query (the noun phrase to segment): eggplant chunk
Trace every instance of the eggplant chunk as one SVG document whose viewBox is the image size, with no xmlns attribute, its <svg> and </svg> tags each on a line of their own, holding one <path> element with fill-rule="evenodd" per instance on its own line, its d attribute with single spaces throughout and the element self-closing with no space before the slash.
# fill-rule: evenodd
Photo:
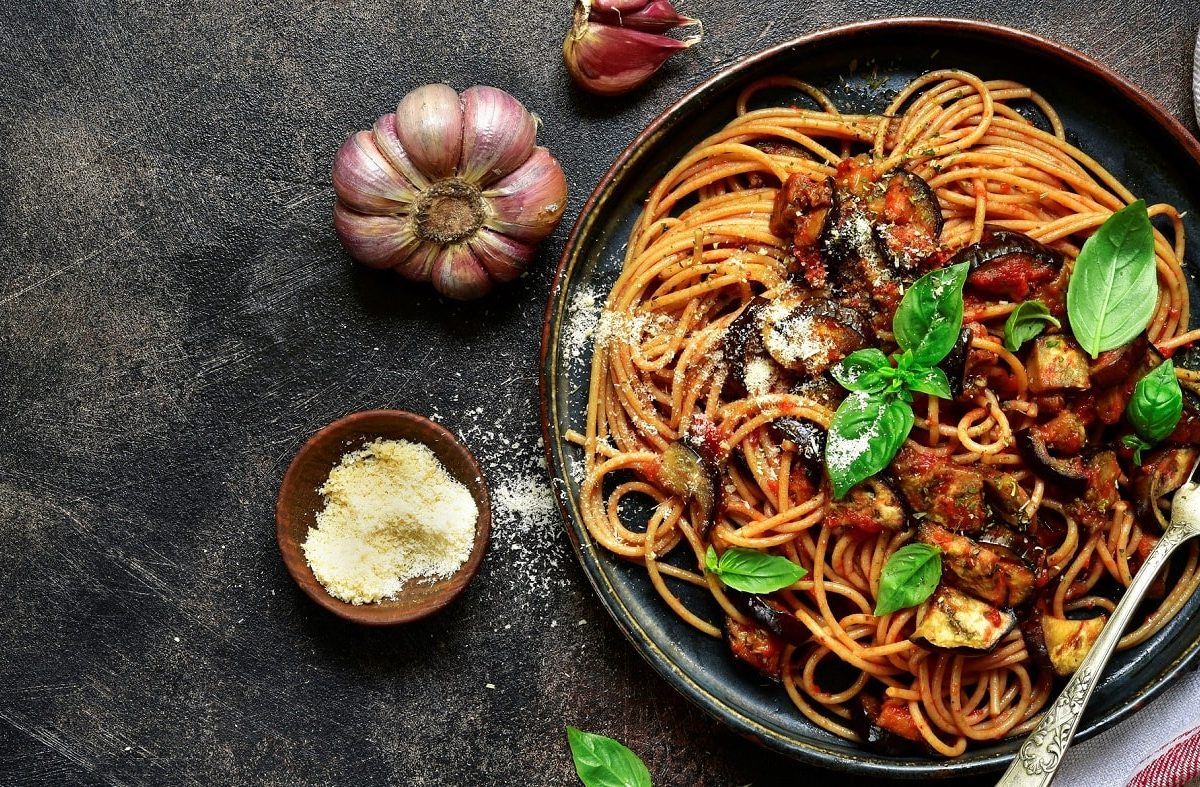
<svg viewBox="0 0 1200 787">
<path fill-rule="evenodd" d="M 1085 489 L 1083 495 L 1068 502 L 1066 507 L 1067 513 L 1090 530 L 1106 528 L 1110 523 L 1110 510 L 1120 499 L 1118 484 L 1123 472 L 1114 452 L 1108 450 L 1096 453 L 1083 462 L 1085 477 Z"/>
<path fill-rule="evenodd" d="M 1077 490 L 1086 484 L 1087 476 L 1082 459 L 1078 456 L 1059 458 L 1051 455 L 1044 441 L 1030 427 L 1016 432 L 1015 440 L 1018 451 L 1034 473 L 1045 481 L 1058 484 L 1073 490 Z"/>
<path fill-rule="evenodd" d="M 791 305 L 780 301 L 773 302 L 765 311 L 762 329 L 762 344 L 773 359 L 786 369 L 812 377 L 818 376 L 851 353 L 866 346 L 872 334 L 866 322 L 856 311 L 829 300 L 817 298 Z"/>
<path fill-rule="evenodd" d="M 1148 347 L 1148 339 L 1145 332 L 1129 342 L 1119 347 L 1102 352 L 1089 366 L 1089 375 L 1093 385 L 1103 387 L 1120 384 L 1138 367 L 1145 355 Z"/>
<path fill-rule="evenodd" d="M 693 524 L 704 538 L 715 521 L 716 511 L 721 488 L 720 471 L 716 462 L 705 458 L 694 448 L 681 441 L 675 441 L 666 448 L 660 459 L 659 479 L 664 487 L 675 495 L 692 502 L 695 513 Z"/>
<path fill-rule="evenodd" d="M 1169 447 L 1156 450 L 1146 456 L 1142 465 L 1135 470 L 1132 481 L 1135 503 L 1135 513 L 1143 526 L 1150 525 L 1161 527 L 1160 518 L 1155 513 L 1160 498 L 1176 490 L 1185 483 L 1192 468 L 1200 454 L 1200 449 L 1192 447 Z"/>
<path fill-rule="evenodd" d="M 943 227 L 943 220 L 940 203 L 931 187 L 920 176 L 897 168 L 881 180 L 882 198 L 873 203 L 878 220 L 874 224 L 875 237 L 879 248 L 890 266 L 897 269 L 914 269 L 934 252 Z"/>
<path fill-rule="evenodd" d="M 829 177 L 822 181 L 814 181 L 803 174 L 795 173 L 789 176 L 775 197 L 770 223 L 770 228 L 773 234 L 793 242 L 794 247 L 805 248 L 814 245 L 825 231 L 833 203 L 835 189 L 833 179 Z"/>
<path fill-rule="evenodd" d="M 776 681 L 781 679 L 782 662 L 784 647 L 779 638 L 757 625 L 740 623 L 731 617 L 727 617 L 725 628 L 726 640 L 732 653 L 736 658 L 752 667 L 767 678 Z"/>
<path fill-rule="evenodd" d="M 1075 672 L 1099 636 L 1107 620 L 1105 616 L 1079 620 L 1058 618 L 1043 613 L 1040 623 L 1047 655 L 1054 672 L 1061 677 L 1067 677 Z"/>
<path fill-rule="evenodd" d="M 978 468 L 958 465 L 943 456 L 923 451 L 906 444 L 897 454 L 890 467 L 896 486 L 912 511 L 922 513 L 927 521 L 965 532 L 976 532 L 986 525 L 987 511 L 983 494 L 983 474 Z"/>
<path fill-rule="evenodd" d="M 968 262 L 971 268 L 967 281 L 967 288 L 986 298 L 995 298 L 1015 302 L 1026 301 L 1036 289 L 1051 282 L 1058 276 L 1063 265 L 1063 255 L 1021 233 L 1005 230 L 987 229 L 979 242 L 960 249 L 951 259 L 949 264 Z"/>
<path fill-rule="evenodd" d="M 1085 390 L 1090 388 L 1089 365 L 1087 356 L 1075 341 L 1061 334 L 1041 335 L 1034 342 L 1026 362 L 1029 390 L 1036 395 L 1059 390 Z"/>
<path fill-rule="evenodd" d="M 1048 449 L 1059 453 L 1072 454 L 1080 452 L 1083 448 L 1087 440 L 1086 428 L 1082 418 L 1072 410 L 1064 410 L 1053 417 L 1050 421 L 1030 427 L 1040 437 Z"/>
<path fill-rule="evenodd" d="M 795 446 L 796 454 L 812 469 L 820 469 L 824 460 L 824 454 L 827 434 L 825 429 L 811 421 L 798 418 L 781 418 L 772 422 L 771 427 L 781 440 L 789 440 Z"/>
<path fill-rule="evenodd" d="M 764 596 L 746 593 L 727 587 L 725 593 L 734 606 L 761 628 L 790 645 L 799 646 L 806 644 L 811 638 L 811 631 L 780 603 Z"/>
<path fill-rule="evenodd" d="M 940 649 L 958 652 L 990 652 L 1016 624 L 1016 614 L 998 608 L 947 585 L 942 585 L 930 600 L 919 609 L 917 625 L 911 639 L 918 644 Z"/>
<path fill-rule="evenodd" d="M 883 530 L 899 531 L 905 528 L 907 520 L 907 510 L 899 494 L 883 479 L 872 477 L 851 488 L 843 500 L 829 503 L 824 519 L 824 525 L 833 528 L 853 528 L 865 534 L 879 533 Z"/>
<path fill-rule="evenodd" d="M 890 698 L 882 702 L 871 694 L 860 692 L 851 707 L 851 724 L 868 750 L 891 756 L 900 756 L 914 753 L 920 750 L 918 744 L 923 740 L 919 730 L 912 719 L 906 703 Z"/>
<path fill-rule="evenodd" d="M 1042 563 L 1045 553 L 1045 547 L 1023 532 L 996 522 L 988 525 L 976 538 L 979 543 L 1001 549 L 1004 555 L 1010 554 L 1015 556 L 1024 563 L 1034 567 L 1035 572 Z M 1044 518 L 1039 518 L 1039 526 Z"/>
<path fill-rule="evenodd" d="M 994 511 L 1009 524 L 1023 528 L 1027 527 L 1029 523 L 1028 511 L 1031 500 L 1029 495 L 1013 475 L 996 471 L 984 476 L 985 496 L 992 506 Z"/>
<path fill-rule="evenodd" d="M 999 545 L 984 545 L 966 536 L 960 535 L 938 525 L 926 522 L 918 528 L 917 540 L 936 546 L 942 551 L 943 568 L 948 572 L 942 575 L 958 588 L 996 607 L 1013 607 L 1022 605 L 1030 599 L 1035 589 L 1035 579 L 1033 568 L 1014 553 Z"/>
<path fill-rule="evenodd" d="M 727 397 L 733 399 L 745 397 L 748 393 L 746 378 L 748 365 L 752 359 L 764 357 L 761 345 L 761 324 L 763 313 L 769 302 L 762 297 L 755 297 L 732 322 L 726 330 L 723 340 L 723 356 L 728 372 L 726 379 L 724 392 Z"/>
</svg>

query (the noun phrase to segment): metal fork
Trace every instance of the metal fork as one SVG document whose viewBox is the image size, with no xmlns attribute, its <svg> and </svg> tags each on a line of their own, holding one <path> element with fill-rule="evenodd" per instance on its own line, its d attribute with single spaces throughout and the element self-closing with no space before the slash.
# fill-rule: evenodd
<svg viewBox="0 0 1200 787">
<path fill-rule="evenodd" d="M 1200 485 L 1195 477 L 1200 464 L 1193 467 L 1190 480 L 1175 493 L 1169 526 L 1133 579 L 1095 643 L 1060 695 L 1019 749 L 1011 765 L 998 782 L 998 787 L 1033 787 L 1037 785 L 1049 785 L 1073 736 L 1095 686 L 1143 596 L 1172 553 L 1188 539 L 1200 534 Z"/>
</svg>

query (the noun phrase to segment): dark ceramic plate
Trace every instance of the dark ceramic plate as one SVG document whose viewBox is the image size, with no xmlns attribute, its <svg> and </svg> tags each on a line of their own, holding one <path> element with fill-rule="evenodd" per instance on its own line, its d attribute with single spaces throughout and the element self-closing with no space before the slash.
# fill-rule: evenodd
<svg viewBox="0 0 1200 787">
<path fill-rule="evenodd" d="M 1187 211 L 1188 236 L 1200 238 L 1200 146 L 1173 117 L 1131 85 L 1081 54 L 1035 36 L 992 25 L 952 20 L 911 19 L 873 21 L 812 34 L 746 59 L 702 85 L 659 117 L 623 152 L 587 202 L 565 248 L 548 308 L 542 348 L 542 402 L 551 472 L 577 554 L 603 605 L 651 666 L 686 697 L 740 733 L 797 759 L 862 774 L 898 778 L 957 776 L 996 770 L 1008 763 L 1019 742 L 1015 739 L 974 748 L 953 761 L 878 756 L 815 727 L 795 709 L 780 686 L 762 686 L 734 664 L 723 643 L 698 633 L 676 617 L 651 588 L 643 570 L 594 548 L 578 514 L 578 476 L 582 469 L 581 453 L 563 439 L 568 428 L 583 429 L 590 353 L 571 332 L 573 298 L 594 291 L 600 305 L 620 267 L 630 229 L 652 184 L 689 148 L 732 118 L 738 90 L 756 78 L 775 73 L 793 74 L 824 89 L 840 108 L 880 111 L 894 91 L 919 74 L 935 68 L 960 67 L 985 78 L 1012 78 L 1034 87 L 1058 109 L 1072 141 L 1115 173 L 1137 195 Z M 1145 704 L 1191 663 L 1200 648 L 1199 596 L 1148 644 L 1117 656 L 1097 690 L 1081 727 L 1080 739 L 1095 735 Z M 1193 245 L 1186 256 L 1193 272 L 1200 259 Z"/>
</svg>

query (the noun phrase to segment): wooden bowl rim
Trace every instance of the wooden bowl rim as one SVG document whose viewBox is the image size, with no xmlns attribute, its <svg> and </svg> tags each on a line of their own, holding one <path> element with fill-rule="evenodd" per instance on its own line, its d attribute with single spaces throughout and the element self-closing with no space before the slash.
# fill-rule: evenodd
<svg viewBox="0 0 1200 787">
<path fill-rule="evenodd" d="M 321 607 L 348 621 L 369 626 L 390 626 L 422 619 L 442 609 L 463 592 L 480 568 L 490 538 L 491 516 L 491 497 L 484 474 L 473 454 L 454 433 L 439 423 L 417 413 L 395 409 L 376 409 L 349 414 L 322 427 L 303 444 L 292 460 L 281 482 L 276 502 L 276 541 L 289 574 L 303 592 Z M 292 537 L 287 503 L 297 491 L 301 471 L 320 449 L 356 430 L 388 437 L 368 425 L 382 421 L 392 421 L 400 434 L 389 439 L 406 439 L 426 445 L 437 454 L 440 446 L 461 460 L 470 473 L 470 478 L 462 478 L 438 456 L 446 471 L 469 489 L 478 509 L 474 542 L 468 558 L 437 595 L 418 606 L 405 605 L 403 591 L 395 598 L 381 602 L 353 605 L 331 596 L 316 578 L 304 557 L 298 541 Z"/>
</svg>

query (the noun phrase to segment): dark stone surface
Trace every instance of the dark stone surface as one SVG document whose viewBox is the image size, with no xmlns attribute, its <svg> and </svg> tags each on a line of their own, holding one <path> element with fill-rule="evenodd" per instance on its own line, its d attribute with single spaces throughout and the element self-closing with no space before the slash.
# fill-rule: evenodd
<svg viewBox="0 0 1200 787">
<path fill-rule="evenodd" d="M 765 753 L 697 713 L 645 667 L 595 602 L 559 525 L 502 520 L 481 574 L 462 599 L 433 620 L 385 632 L 354 628 L 317 609 L 291 584 L 274 546 L 272 502 L 287 463 L 306 435 L 346 412 L 390 405 L 438 415 L 473 446 L 494 483 L 541 476 L 536 381 L 538 338 L 553 262 L 584 198 L 614 156 L 652 116 L 703 79 L 747 53 L 831 23 L 895 14 L 981 15 L 976 3 L 851 1 L 810 10 L 787 0 L 742 3 L 690 0 L 684 10 L 705 20 L 707 39 L 633 97 L 600 101 L 571 89 L 558 57 L 569 4 L 414 0 L 293 4 L 233 3 L 9 3 L 0 9 L 0 402 L 0 784 L 67 784 L 572 784 L 564 724 L 617 736 L 643 755 L 661 785 L 772 785 L 832 777 Z M 566 218 L 527 277 L 480 304 L 458 307 L 347 262 L 331 230 L 328 168 L 338 144 L 418 84 L 443 79 L 460 88 L 482 81 L 512 91 L 545 119 L 541 137 L 567 171 L 573 199 Z M 1190 55 L 1200 12 L 1194 0 L 1105 4 L 1054 11 L 1025 0 L 998 0 L 985 16 L 1057 39 L 1097 57 L 1144 88 L 1195 129 L 1189 106 Z"/>
</svg>

